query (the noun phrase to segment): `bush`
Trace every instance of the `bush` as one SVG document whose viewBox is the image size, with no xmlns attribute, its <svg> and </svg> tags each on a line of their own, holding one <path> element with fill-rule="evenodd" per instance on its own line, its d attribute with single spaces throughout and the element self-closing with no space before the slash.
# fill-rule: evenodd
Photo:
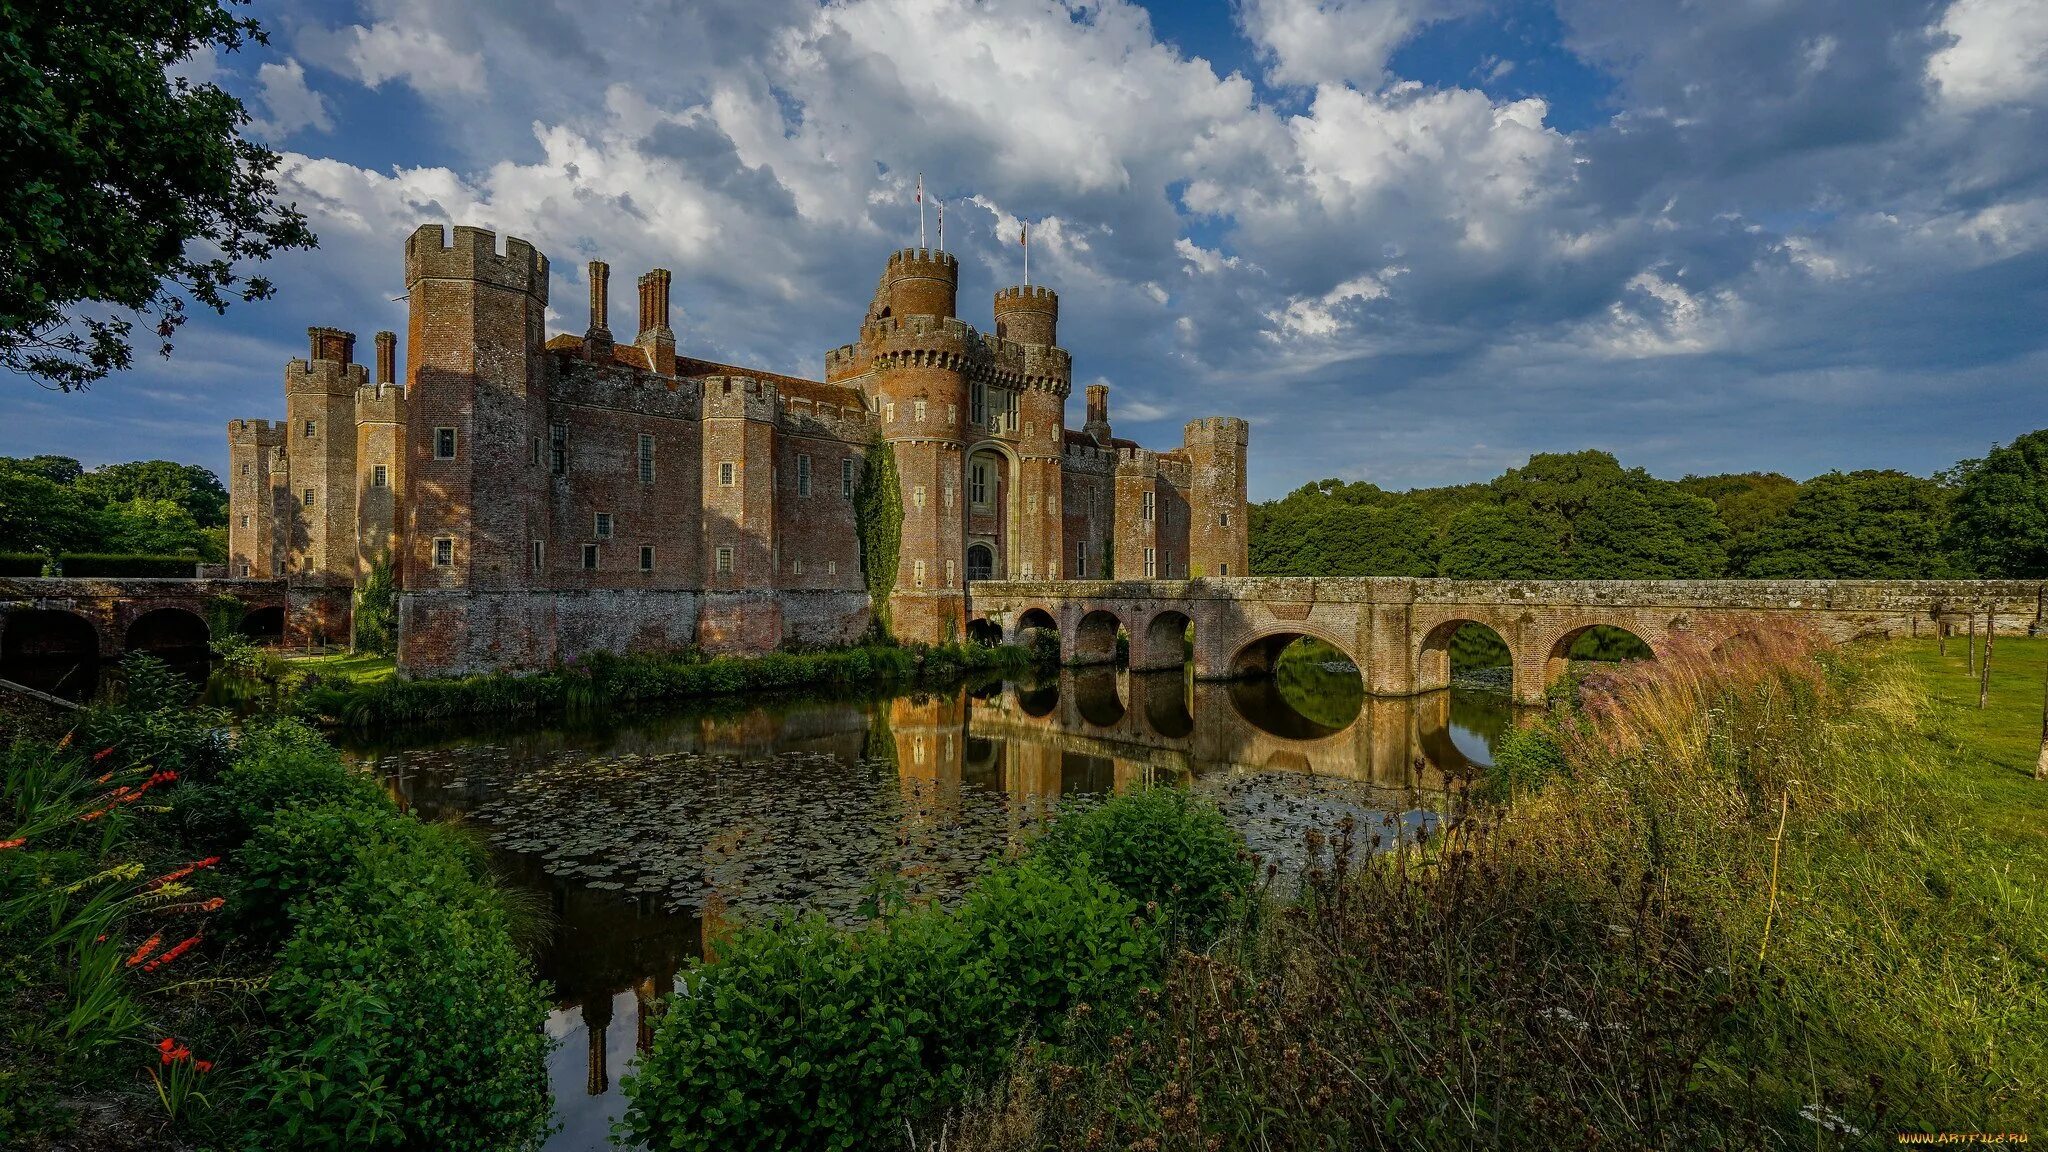
<svg viewBox="0 0 2048 1152">
<path fill-rule="evenodd" d="M 360 1150 L 429 1148 L 479 1152 L 538 1147 L 548 1125 L 546 1001 L 513 945 L 503 913 L 456 859 L 385 843 L 364 847 L 348 879 L 303 908 L 298 929 L 283 949 L 266 995 L 276 1041 L 252 1072 L 249 1146 Z"/>
<path fill-rule="evenodd" d="M 152 655 L 130 651 L 121 661 L 115 702 L 98 704 L 87 711 L 77 732 L 81 747 L 97 750 L 113 747 L 119 766 L 145 764 L 184 775 L 208 775 L 219 766 L 225 751 L 222 732 L 230 717 L 218 709 L 195 707 L 199 687 Z"/>
<path fill-rule="evenodd" d="M 0 576 L 17 578 L 28 577 L 40 577 L 43 573 L 47 558 L 43 555 L 35 553 L 0 553 Z"/>
<path fill-rule="evenodd" d="M 1245 904 L 1255 872 L 1244 843 L 1212 801 L 1172 787 L 1151 787 L 1113 798 L 1100 806 L 1064 814 L 1048 831 L 1037 852 L 1067 866 L 1086 866 L 1134 901 L 1158 904 L 1167 914 L 1169 927 L 1193 946 L 1202 947 L 1215 938 L 1237 909 Z"/>
<path fill-rule="evenodd" d="M 270 815 L 235 854 L 234 863 L 240 886 L 230 906 L 233 921 L 249 938 L 272 947 L 286 936 L 295 907 L 344 885 L 372 850 L 392 848 L 407 854 L 437 858 L 461 865 L 465 857 L 462 846 L 447 838 L 442 829 L 388 810 L 345 803 L 326 803 L 315 805 L 296 804 Z"/>
<path fill-rule="evenodd" d="M 193 577 L 202 558 L 196 554 L 180 555 L 94 553 L 67 553 L 59 557 L 65 577 L 134 578 L 165 578 L 188 579 Z"/>
<path fill-rule="evenodd" d="M 345 766 L 337 752 L 318 732 L 297 721 L 281 720 L 245 730 L 236 758 L 212 786 L 184 791 L 177 806 L 187 835 L 196 843 L 222 849 L 245 841 L 277 811 L 293 806 L 335 805 L 375 813 L 393 812 L 395 807 L 376 779 Z"/>
<path fill-rule="evenodd" d="M 1162 954 L 1162 929 L 1134 903 L 1085 871 L 1028 862 L 992 870 L 958 913 L 919 908 L 854 932 L 837 931 L 817 916 L 743 930 L 718 945 L 716 961 L 686 970 L 659 1023 L 653 1045 L 625 1086 L 630 1101 L 624 1127 L 629 1137 L 658 1149 L 871 1148 L 900 1143 L 905 1123 L 933 1116 L 988 1082 L 1023 1031 L 1053 1026 L 1076 1002 L 1119 1003 L 1155 970 Z"/>
<path fill-rule="evenodd" d="M 1539 792 L 1551 781 L 1567 774 L 1569 765 L 1552 729 L 1545 723 L 1523 726 L 1511 726 L 1498 737 L 1493 748 L 1493 762 L 1483 773 L 1482 788 L 1488 799 L 1507 800 L 1517 793 Z"/>
</svg>

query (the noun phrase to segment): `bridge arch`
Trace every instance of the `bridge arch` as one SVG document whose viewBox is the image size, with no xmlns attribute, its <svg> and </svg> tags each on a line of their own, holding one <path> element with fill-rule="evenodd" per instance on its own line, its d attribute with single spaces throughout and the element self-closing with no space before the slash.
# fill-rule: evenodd
<svg viewBox="0 0 2048 1152">
<path fill-rule="evenodd" d="M 1092 664 L 1113 663 L 1116 657 L 1117 637 L 1124 627 L 1120 617 L 1110 609 L 1098 607 L 1085 611 L 1076 626 L 1067 664 Z"/>
<path fill-rule="evenodd" d="M 1193 621 L 1188 614 L 1177 609 L 1169 608 L 1154 613 L 1139 634 L 1132 637 L 1131 667 L 1139 671 L 1180 667 L 1189 659 L 1186 638 Z"/>
<path fill-rule="evenodd" d="M 990 647 L 1000 644 L 1003 639 L 1003 631 L 1000 625 L 985 616 L 976 616 L 967 622 L 967 637 L 970 642 Z"/>
<path fill-rule="evenodd" d="M 1621 654 L 1610 657 L 1587 656 L 1582 659 L 1613 659 L 1623 661 L 1634 659 L 1656 659 L 1658 654 L 1655 646 L 1635 628 L 1622 624 L 1607 622 L 1579 624 L 1560 633 L 1545 649 L 1542 684 L 1545 690 L 1566 675 L 1573 660 L 1573 652 L 1583 639 L 1611 640 L 1612 646 Z"/>
<path fill-rule="evenodd" d="M 286 622 L 285 609 L 281 606 L 269 606 L 252 609 L 243 616 L 237 628 L 241 635 L 259 644 L 281 644 L 284 638 Z"/>
<path fill-rule="evenodd" d="M 1511 629 L 1504 629 L 1499 621 L 1483 619 L 1476 616 L 1461 616 L 1442 621 L 1425 633 L 1415 655 L 1414 689 L 1419 693 L 1449 687 L 1454 671 L 1454 654 L 1460 643 L 1461 633 L 1469 639 L 1474 635 L 1466 629 L 1482 630 L 1507 653 L 1507 665 L 1511 671 L 1510 691 L 1513 691 L 1512 673 L 1519 661 L 1507 637 Z"/>
<path fill-rule="evenodd" d="M 48 609 L 20 609 L 7 614 L 0 622 L 0 676 L 42 691 L 82 700 L 90 697 L 96 685 L 100 650 L 99 631 L 84 616 L 68 611 Z"/>
<path fill-rule="evenodd" d="M 1313 638 L 1333 647 L 1355 666 L 1360 666 L 1350 644 L 1307 622 L 1290 622 L 1285 625 L 1262 630 L 1238 641 L 1229 663 L 1232 678 L 1271 676 L 1282 651 L 1297 641 L 1306 638 Z"/>
<path fill-rule="evenodd" d="M 1125 719 L 1128 709 L 1121 695 L 1118 672 L 1105 668 L 1096 668 L 1075 673 L 1073 680 L 1075 712 L 1089 725 L 1099 728 L 1114 728 Z"/>
<path fill-rule="evenodd" d="M 151 610 L 139 615 L 129 626 L 124 637 L 124 649 L 133 652 L 139 651 L 155 655 L 169 663 L 187 663 L 206 660 L 210 633 L 205 620 L 197 613 L 185 608 L 166 607 Z"/>
</svg>

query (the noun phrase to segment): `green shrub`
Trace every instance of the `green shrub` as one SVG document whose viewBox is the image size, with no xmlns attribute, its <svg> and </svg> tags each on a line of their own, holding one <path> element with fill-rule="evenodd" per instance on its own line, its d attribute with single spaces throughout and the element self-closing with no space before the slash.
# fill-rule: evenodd
<svg viewBox="0 0 2048 1152">
<path fill-rule="evenodd" d="M 630 1101 L 623 1128 L 630 1137 L 657 1149 L 849 1149 L 893 1146 L 902 1140 L 905 1122 L 929 1118 L 989 1082 L 1024 1029 L 1052 1027 L 1074 1003 L 1119 1003 L 1156 969 L 1162 955 L 1162 930 L 1135 903 L 1084 871 L 1029 862 L 992 870 L 957 913 L 921 908 L 852 932 L 837 931 L 816 916 L 743 930 L 718 945 L 715 963 L 694 965 L 682 975 L 657 1028 L 654 1044 L 625 1086 Z"/>
<path fill-rule="evenodd" d="M 245 844 L 234 853 L 234 871 L 239 883 L 230 907 L 232 920 L 248 938 L 273 946 L 288 932 L 294 906 L 321 896 L 347 882 L 371 850 L 389 847 L 407 853 L 440 858 L 461 864 L 465 856 L 461 845 L 449 839 L 440 828 L 386 809 L 340 803 L 296 805 L 279 810 L 258 826 Z"/>
<path fill-rule="evenodd" d="M 1504 800 L 1518 793 L 1541 791 L 1549 782 L 1568 774 L 1569 765 L 1552 729 L 1547 724 L 1511 725 L 1496 740 L 1492 751 L 1493 761 L 1483 774 L 1482 789 L 1489 798 Z"/>
<path fill-rule="evenodd" d="M 1123 894 L 1141 903 L 1155 903 L 1166 912 L 1169 927 L 1195 947 L 1203 947 L 1217 935 L 1235 912 L 1246 905 L 1255 870 L 1243 841 L 1212 802 L 1183 790 L 1167 787 L 1150 787 L 1112 798 L 1099 806 L 1066 813 L 1051 827 L 1036 852 L 1063 865 L 1089 867 Z"/>
<path fill-rule="evenodd" d="M 344 765 L 339 754 L 318 732 L 297 721 L 280 720 L 245 730 L 234 761 L 211 786 L 182 791 L 177 806 L 182 824 L 193 843 L 218 848 L 231 847 L 249 838 L 274 812 L 293 806 L 337 805 L 373 812 L 393 812 L 393 803 L 375 778 Z"/>
<path fill-rule="evenodd" d="M 44 555 L 36 553 L 0 553 L 0 576 L 19 578 L 25 577 L 33 578 L 42 576 L 47 559 Z"/>
<path fill-rule="evenodd" d="M 193 577 L 203 558 L 196 554 L 175 555 L 97 553 L 67 553 L 59 557 L 65 577 L 134 578 L 159 578 L 188 579 Z"/>
<path fill-rule="evenodd" d="M 121 659 L 114 698 L 87 709 L 78 729 L 79 746 L 93 751 L 114 748 L 114 766 L 145 764 L 184 775 L 207 775 L 219 766 L 225 750 L 221 734 L 230 717 L 220 710 L 195 706 L 199 686 L 152 655 L 132 651 Z"/>
<path fill-rule="evenodd" d="M 366 1150 L 427 1148 L 482 1152 L 538 1147 L 548 1123 L 546 1001 L 515 948 L 497 904 L 456 859 L 387 842 L 363 848 L 349 878 L 303 908 L 297 930 L 283 949 L 265 995 L 276 1041 L 253 1070 L 248 1096 L 251 1147 Z"/>
</svg>

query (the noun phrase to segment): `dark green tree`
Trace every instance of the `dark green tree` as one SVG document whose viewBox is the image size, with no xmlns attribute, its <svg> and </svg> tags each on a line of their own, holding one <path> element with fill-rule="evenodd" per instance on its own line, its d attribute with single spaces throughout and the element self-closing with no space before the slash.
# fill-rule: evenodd
<svg viewBox="0 0 2048 1152">
<path fill-rule="evenodd" d="M 203 49 L 232 51 L 265 38 L 258 24 L 229 10 L 238 0 L 164 0 L 76 3 L 69 0 L 0 0 L 0 166 L 10 185 L 0 204 L 0 364 L 62 391 L 83 387 L 132 363 L 131 315 L 152 326 L 161 352 L 167 355 L 189 299 L 214 310 L 272 295 L 268 280 L 244 275 L 243 264 L 316 242 L 299 211 L 276 203 L 277 154 L 241 138 L 249 117 L 241 102 L 213 84 L 171 77 L 165 70 Z"/>
<path fill-rule="evenodd" d="M 1473 505 L 1453 516 L 1443 535 L 1439 566 L 1440 575 L 1468 579 L 1555 579 L 1569 576 L 1568 559 L 1551 524 L 1498 505 Z"/>
<path fill-rule="evenodd" d="M 52 481 L 45 475 L 10 462 L 0 463 L 0 551 L 41 553 L 48 555 L 96 543 L 99 527 L 91 511 L 72 489 Z"/>
<path fill-rule="evenodd" d="M 1727 565 L 1726 532 L 1710 501 L 1687 493 L 1670 484 L 1645 477 L 1648 482 L 1612 487 L 1595 495 L 1578 514 L 1574 527 L 1575 547 L 1570 570 L 1581 579 L 1649 579 L 1704 578 L 1722 575 Z"/>
<path fill-rule="evenodd" d="M 1996 446 L 1981 460 L 1963 461 L 1949 475 L 1955 486 L 1945 544 L 1958 567 L 1987 578 L 2032 578 L 2048 575 L 2048 430 L 2039 430 L 2017 437 L 2010 445 Z"/>
<path fill-rule="evenodd" d="M 86 500 L 106 505 L 124 504 L 138 499 L 170 501 L 185 510 L 200 527 L 225 526 L 229 496 L 218 477 L 208 468 L 162 460 L 108 464 L 80 475 L 73 485 Z"/>
<path fill-rule="evenodd" d="M 1825 474 L 1806 481 L 1785 517 L 1759 533 L 1740 574 L 1753 578 L 1939 578 L 1958 574 L 1941 547 L 1948 520 L 1947 493 L 1938 482 L 1900 472 L 1876 470 Z"/>
<path fill-rule="evenodd" d="M 68 457 L 44 454 L 26 458 L 12 458 L 0 457 L 0 465 L 9 466 L 44 477 L 60 485 L 71 486 L 83 475 L 84 469 L 78 460 Z"/>
<path fill-rule="evenodd" d="M 192 554 L 215 562 L 225 557 L 207 555 L 213 543 L 188 510 L 174 501 L 147 497 L 137 497 L 127 501 L 108 505 L 94 515 L 99 527 L 96 549 L 109 552 L 158 555 Z"/>
</svg>

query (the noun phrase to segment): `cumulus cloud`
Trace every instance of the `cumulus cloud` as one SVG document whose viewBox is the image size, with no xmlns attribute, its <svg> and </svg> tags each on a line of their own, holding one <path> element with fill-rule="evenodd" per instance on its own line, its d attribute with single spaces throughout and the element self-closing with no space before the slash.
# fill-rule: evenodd
<svg viewBox="0 0 2048 1152">
<path fill-rule="evenodd" d="M 1951 42 L 1930 58 L 1926 72 L 1945 100 L 1964 108 L 2034 100 L 2048 92 L 2048 7 L 2037 0 L 1952 0 L 1940 23 L 1940 30 Z"/>
<path fill-rule="evenodd" d="M 1242 27 L 1270 65 L 1269 78 L 1276 84 L 1312 86 L 1328 83 L 1350 83 L 1375 87 L 1384 75 L 1390 57 L 1425 21 L 1447 17 L 1458 6 L 1417 0 L 1244 0 L 1238 14 Z"/>
<path fill-rule="evenodd" d="M 424 94 L 483 94 L 486 84 L 485 61 L 480 51 L 457 49 L 437 26 L 423 18 L 426 9 L 413 9 L 390 20 L 327 31 L 310 32 L 300 38 L 302 46 L 320 55 L 330 66 L 373 89 L 395 79 Z"/>
<path fill-rule="evenodd" d="M 258 98 L 268 115 L 251 122 L 258 135 L 274 142 L 280 141 L 301 130 L 311 128 L 324 132 L 331 131 L 333 125 L 324 97 L 308 86 L 303 66 L 296 59 L 286 58 L 282 63 L 266 62 L 257 71 Z"/>
</svg>

